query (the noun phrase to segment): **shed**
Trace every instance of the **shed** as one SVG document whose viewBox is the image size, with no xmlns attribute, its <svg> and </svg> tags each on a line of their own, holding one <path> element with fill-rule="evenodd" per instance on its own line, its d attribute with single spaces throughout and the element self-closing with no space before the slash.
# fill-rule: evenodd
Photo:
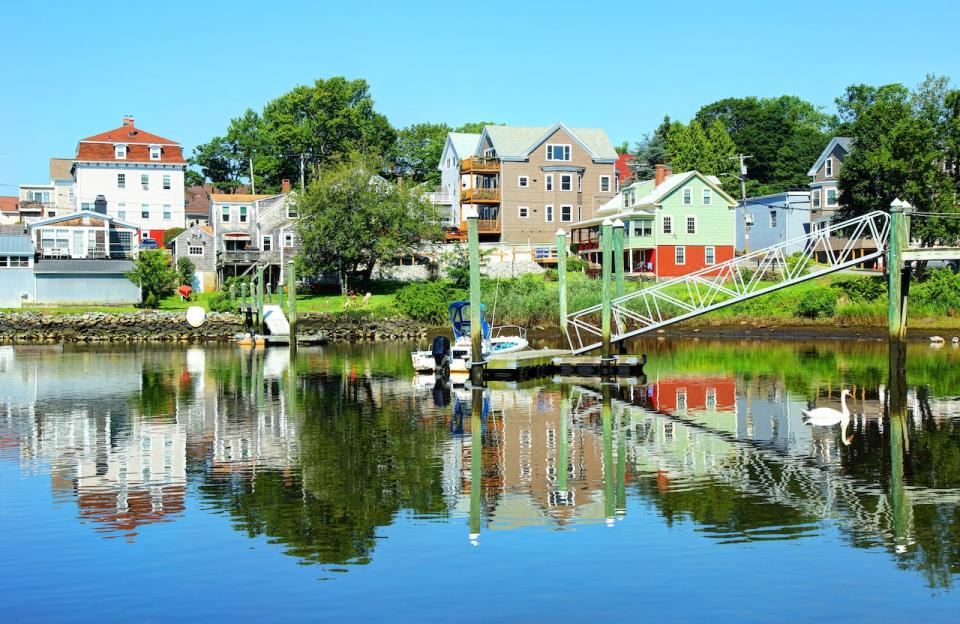
<svg viewBox="0 0 960 624">
<path fill-rule="evenodd" d="M 7 308 L 20 308 L 23 302 L 32 299 L 34 291 L 33 268 L 35 253 L 34 246 L 29 236 L 18 234 L 0 234 L 0 307 Z"/>
<path fill-rule="evenodd" d="M 36 302 L 42 304 L 132 304 L 139 303 L 141 299 L 140 287 L 126 277 L 126 273 L 134 269 L 133 262 L 126 260 L 43 260 L 34 267 Z"/>
</svg>

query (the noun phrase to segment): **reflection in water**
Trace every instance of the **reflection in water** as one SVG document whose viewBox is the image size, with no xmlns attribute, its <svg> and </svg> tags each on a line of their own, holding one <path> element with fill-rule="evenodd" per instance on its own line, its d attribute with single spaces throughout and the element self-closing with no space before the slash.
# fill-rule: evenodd
<svg viewBox="0 0 960 624">
<path fill-rule="evenodd" d="M 826 524 L 836 525 L 852 546 L 887 549 L 898 565 L 919 570 L 932 586 L 949 587 L 960 568 L 960 517 L 956 487 L 960 484 L 960 368 L 952 351 L 911 353 L 909 386 L 888 389 L 882 346 L 766 344 L 657 343 L 647 345 L 650 361 L 646 383 L 589 385 L 564 382 L 470 389 L 411 385 L 405 345 L 303 349 L 292 363 L 286 350 L 250 351 L 217 348 L 84 350 L 4 349 L 0 355 L 0 461 L 18 462 L 23 474 L 50 474 L 54 500 L 77 507 L 77 517 L 103 535 L 136 541 L 146 525 L 176 521 L 186 514 L 214 511 L 228 514 L 235 529 L 251 536 L 265 536 L 302 562 L 334 566 L 372 562 L 381 530 L 407 514 L 424 521 L 462 523 L 472 545 L 483 548 L 485 532 L 628 524 L 637 502 L 649 505 L 665 523 L 694 522 L 707 542 L 726 545 L 769 540 L 817 539 Z M 852 387 L 850 428 L 804 426 L 801 412 L 814 406 L 839 408 L 839 388 Z"/>
</svg>

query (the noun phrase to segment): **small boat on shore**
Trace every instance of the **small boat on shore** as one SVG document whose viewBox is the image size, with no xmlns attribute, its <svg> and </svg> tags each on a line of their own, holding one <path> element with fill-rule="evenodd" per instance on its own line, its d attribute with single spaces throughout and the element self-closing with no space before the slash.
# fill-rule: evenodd
<svg viewBox="0 0 960 624">
<path fill-rule="evenodd" d="M 446 367 L 451 372 L 468 372 L 471 358 L 471 332 L 468 301 L 458 301 L 449 305 L 449 316 L 454 338 L 452 346 L 447 336 L 435 336 L 430 350 L 418 350 L 411 353 L 414 370 L 419 373 L 430 372 Z M 491 327 L 484 317 L 485 307 L 481 303 L 481 330 L 483 342 L 482 350 L 484 358 L 493 353 L 506 353 L 523 350 L 529 346 L 526 329 L 513 325 Z"/>
</svg>

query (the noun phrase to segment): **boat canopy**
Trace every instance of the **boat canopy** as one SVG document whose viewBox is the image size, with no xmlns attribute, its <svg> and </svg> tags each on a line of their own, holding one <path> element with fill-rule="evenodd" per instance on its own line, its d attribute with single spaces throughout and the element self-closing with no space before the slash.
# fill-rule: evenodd
<svg viewBox="0 0 960 624">
<path fill-rule="evenodd" d="M 470 337 L 471 326 L 469 313 L 470 301 L 458 301 L 453 303 L 449 307 L 449 317 L 453 330 L 455 341 L 462 337 Z M 485 306 L 480 303 L 480 312 L 482 332 L 482 337 L 485 342 L 490 339 L 491 329 L 484 316 Z"/>
</svg>

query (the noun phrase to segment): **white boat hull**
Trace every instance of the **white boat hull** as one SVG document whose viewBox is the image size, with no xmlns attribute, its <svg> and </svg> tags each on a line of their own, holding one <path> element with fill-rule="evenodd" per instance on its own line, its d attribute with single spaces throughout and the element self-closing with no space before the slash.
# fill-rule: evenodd
<svg viewBox="0 0 960 624">
<path fill-rule="evenodd" d="M 491 354 L 509 353 L 524 350 L 530 345 L 524 337 L 493 337 L 484 346 L 484 359 Z M 469 340 L 460 340 L 451 349 L 449 367 L 450 373 L 462 373 L 469 372 L 469 367 L 471 347 Z M 435 372 L 436 363 L 431 351 L 424 350 L 411 353 L 414 370 L 419 373 Z"/>
</svg>

